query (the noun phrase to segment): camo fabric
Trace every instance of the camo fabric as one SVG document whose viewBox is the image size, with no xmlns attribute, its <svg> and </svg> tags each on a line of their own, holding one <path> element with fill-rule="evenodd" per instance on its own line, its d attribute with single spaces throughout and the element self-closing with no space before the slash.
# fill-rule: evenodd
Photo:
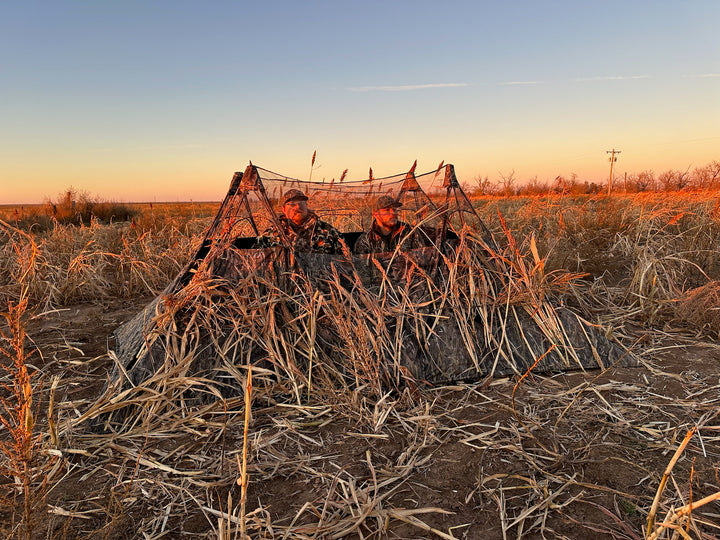
<svg viewBox="0 0 720 540">
<path fill-rule="evenodd" d="M 295 251 L 331 254 L 342 253 L 342 240 L 341 233 L 331 225 L 320 220 L 317 215 L 311 212 L 305 222 L 300 226 L 296 225 L 283 215 L 278 216 L 281 227 Z M 275 247 L 285 245 L 279 231 L 272 227 L 265 230 L 257 240 L 256 247 L 261 248 Z"/>
<path fill-rule="evenodd" d="M 371 228 L 360 236 L 356 242 L 354 248 L 354 253 L 359 254 L 393 252 L 402 242 L 402 250 L 407 250 L 430 246 L 432 243 L 427 231 L 418 228 L 414 230 L 411 226 L 404 222 L 399 222 L 398 226 L 394 232 L 387 236 L 381 235 L 376 229 L 376 224 L 374 219 Z"/>
</svg>

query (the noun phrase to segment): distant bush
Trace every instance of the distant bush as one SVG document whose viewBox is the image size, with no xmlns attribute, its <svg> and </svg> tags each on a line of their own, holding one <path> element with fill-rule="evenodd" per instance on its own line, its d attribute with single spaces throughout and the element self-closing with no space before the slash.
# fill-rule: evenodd
<svg viewBox="0 0 720 540">
<path fill-rule="evenodd" d="M 62 192 L 56 199 L 48 199 L 45 204 L 46 214 L 59 223 L 68 224 L 89 225 L 94 219 L 107 223 L 115 221 L 128 221 L 135 217 L 139 214 L 139 210 L 122 203 L 104 201 L 91 198 L 87 192 L 77 190 L 71 187 Z"/>
<path fill-rule="evenodd" d="M 91 215 L 102 222 L 108 223 L 115 221 L 130 221 L 141 213 L 139 210 L 123 203 L 114 202 L 102 202 L 96 203 L 92 206 Z"/>
<path fill-rule="evenodd" d="M 124 222 L 134 220 L 142 213 L 137 206 L 94 198 L 83 191 L 70 187 L 55 198 L 47 198 L 42 205 L 17 208 L 13 209 L 13 213 L 4 217 L 17 227 L 26 230 L 32 229 L 38 231 L 51 230 L 56 224 L 84 226 L 96 222 L 101 223 Z"/>
</svg>

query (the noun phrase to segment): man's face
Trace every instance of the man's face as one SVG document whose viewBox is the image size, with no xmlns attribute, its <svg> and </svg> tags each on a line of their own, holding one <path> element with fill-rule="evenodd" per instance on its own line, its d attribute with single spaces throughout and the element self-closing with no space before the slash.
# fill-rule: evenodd
<svg viewBox="0 0 720 540">
<path fill-rule="evenodd" d="M 397 208 L 392 207 L 376 210 L 373 215 L 377 224 L 388 229 L 394 229 L 398 224 L 398 215 Z"/>
<path fill-rule="evenodd" d="M 301 225 L 307 218 L 309 214 L 308 206 L 306 200 L 291 200 L 283 205 L 283 212 L 286 217 L 296 225 Z"/>
</svg>

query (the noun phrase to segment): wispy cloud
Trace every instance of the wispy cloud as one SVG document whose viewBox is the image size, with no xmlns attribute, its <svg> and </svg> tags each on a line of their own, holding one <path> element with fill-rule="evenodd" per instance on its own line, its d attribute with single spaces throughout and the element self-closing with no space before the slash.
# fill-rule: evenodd
<svg viewBox="0 0 720 540">
<path fill-rule="evenodd" d="M 575 81 L 578 82 L 605 81 L 628 80 L 648 79 L 651 76 L 647 75 L 634 75 L 632 76 L 602 76 L 582 78 L 576 78 Z"/>
<path fill-rule="evenodd" d="M 206 145 L 190 143 L 188 144 L 153 145 L 148 146 L 128 147 L 98 147 L 92 150 L 98 152 L 115 152 L 120 150 L 125 151 L 129 150 L 134 151 L 180 151 L 200 149 L 205 147 Z"/>
<path fill-rule="evenodd" d="M 352 92 L 364 92 L 387 91 L 393 92 L 398 91 L 410 91 L 440 88 L 453 88 L 470 86 L 466 83 L 436 83 L 432 84 L 405 85 L 389 86 L 377 86 L 353 87 L 346 89 Z"/>
<path fill-rule="evenodd" d="M 500 83 L 502 85 L 537 85 L 542 84 L 541 81 L 510 81 L 506 82 Z"/>
<path fill-rule="evenodd" d="M 720 73 L 708 73 L 706 74 L 701 74 L 700 77 L 705 78 L 707 78 L 720 77 Z"/>
</svg>

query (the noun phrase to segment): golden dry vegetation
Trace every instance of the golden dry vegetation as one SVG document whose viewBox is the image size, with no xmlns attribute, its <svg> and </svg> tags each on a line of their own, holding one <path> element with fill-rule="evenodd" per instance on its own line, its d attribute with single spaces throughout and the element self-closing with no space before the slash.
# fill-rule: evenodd
<svg viewBox="0 0 720 540">
<path fill-rule="evenodd" d="M 104 393 L 114 362 L 110 334 L 163 289 L 195 252 L 217 205 L 141 205 L 130 222 L 63 224 L 56 221 L 46 228 L 21 227 L 16 209 L 6 209 L 0 225 L 0 305 L 7 308 L 1 336 L 3 425 L 0 435 L 1 533 L 18 538 L 423 538 L 715 538 L 720 528 L 719 338 L 720 334 L 720 208 L 718 191 L 697 191 L 612 195 L 476 196 L 472 203 L 495 236 L 515 242 L 511 263 L 525 263 L 524 290 L 537 286 L 631 348 L 641 360 L 640 366 L 483 380 L 436 388 L 384 391 L 367 377 L 344 389 L 317 379 L 313 386 L 292 379 L 269 381 L 260 372 L 254 386 L 245 367 L 236 368 L 237 385 L 245 389 L 244 399 L 221 396 L 197 403 L 182 399 L 185 388 L 213 393 L 212 386 L 177 367 L 172 376 L 119 395 Z M 131 401 L 141 412 L 120 430 L 100 432 L 91 425 L 94 413 L 115 409 L 122 400 Z M 303 298 L 306 314 L 293 322 L 302 336 L 294 343 L 281 344 L 290 356 L 312 342 L 317 297 Z M 546 278 L 555 271 L 581 274 L 553 289 Z M 360 339 L 348 356 L 367 358 Z M 261 323 L 251 317 L 239 332 Z"/>
</svg>

